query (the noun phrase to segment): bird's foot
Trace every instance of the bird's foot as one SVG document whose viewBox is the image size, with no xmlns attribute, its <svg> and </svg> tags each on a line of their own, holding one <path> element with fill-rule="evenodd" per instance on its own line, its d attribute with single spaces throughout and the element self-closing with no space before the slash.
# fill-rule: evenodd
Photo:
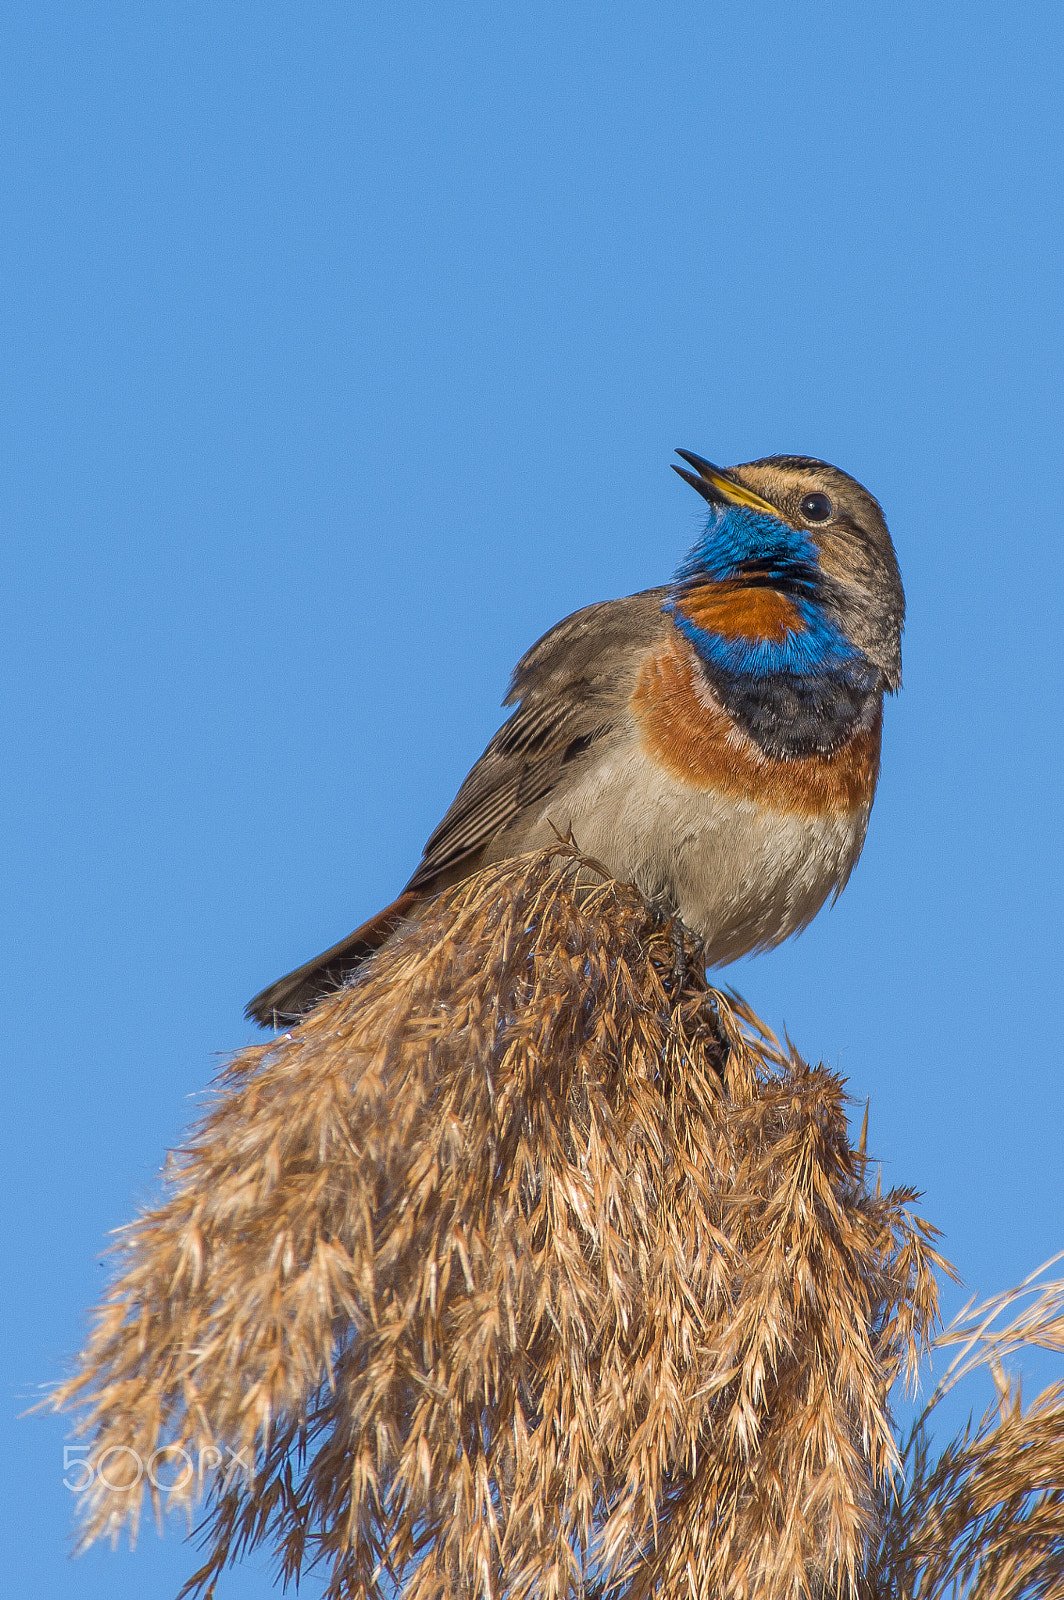
<svg viewBox="0 0 1064 1600">
<path fill-rule="evenodd" d="M 647 909 L 655 925 L 664 929 L 669 933 L 672 945 L 673 957 L 672 979 L 677 989 L 683 985 L 692 956 L 697 961 L 702 949 L 702 941 L 686 927 L 671 899 L 664 892 L 652 897 L 644 896 Z"/>
</svg>

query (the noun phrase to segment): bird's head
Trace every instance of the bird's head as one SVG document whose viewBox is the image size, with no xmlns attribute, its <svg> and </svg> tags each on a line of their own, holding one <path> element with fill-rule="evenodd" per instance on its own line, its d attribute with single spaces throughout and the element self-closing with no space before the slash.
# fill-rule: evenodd
<svg viewBox="0 0 1064 1600">
<path fill-rule="evenodd" d="M 675 576 L 666 608 L 703 655 L 712 650 L 722 668 L 738 673 L 827 671 L 864 676 L 868 687 L 895 691 L 901 683 L 901 638 L 905 601 L 895 551 L 879 503 L 856 480 L 833 466 L 808 457 L 776 456 L 722 469 L 692 453 L 677 451 L 693 470 L 673 468 L 707 500 L 711 512 L 704 531 Z"/>
</svg>

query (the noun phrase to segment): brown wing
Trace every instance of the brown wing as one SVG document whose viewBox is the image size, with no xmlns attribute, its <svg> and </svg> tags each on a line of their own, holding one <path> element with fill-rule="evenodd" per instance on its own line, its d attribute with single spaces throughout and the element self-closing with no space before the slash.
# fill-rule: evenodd
<svg viewBox="0 0 1064 1600">
<path fill-rule="evenodd" d="M 344 981 L 424 900 L 475 871 L 489 844 L 550 792 L 627 713 L 628 700 L 642 654 L 666 628 L 660 607 L 666 591 L 659 589 L 587 607 L 558 624 L 531 648 L 516 666 L 504 704 L 518 703 L 514 713 L 495 736 L 469 774 L 449 810 L 427 842 L 421 863 L 398 900 L 329 950 L 260 992 L 249 1004 L 245 1014 L 265 1026 L 291 1021 Z"/>
<path fill-rule="evenodd" d="M 470 772 L 450 808 L 427 842 L 421 862 L 406 888 L 431 893 L 473 871 L 490 843 L 551 792 L 557 783 L 625 715 L 637 661 L 666 627 L 660 608 L 665 590 L 655 589 L 623 599 L 599 603 L 580 610 L 556 625 L 528 651 L 515 668 L 504 704 L 518 703 L 516 711 L 496 734 Z"/>
</svg>

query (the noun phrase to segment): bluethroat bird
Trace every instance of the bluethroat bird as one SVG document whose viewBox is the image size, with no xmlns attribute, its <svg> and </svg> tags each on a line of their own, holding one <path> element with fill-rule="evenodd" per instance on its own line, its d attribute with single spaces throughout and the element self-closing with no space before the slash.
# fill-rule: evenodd
<svg viewBox="0 0 1064 1600">
<path fill-rule="evenodd" d="M 713 967 L 776 944 L 807 925 L 827 899 L 844 888 L 862 848 L 878 778 L 883 694 L 900 688 L 904 594 L 893 545 L 878 502 L 847 473 L 815 459 L 780 455 L 722 469 L 688 451 L 677 452 L 692 470 L 673 466 L 711 508 L 704 530 L 669 585 L 583 608 L 551 629 L 517 664 L 505 703 L 517 708 L 488 745 L 425 846 L 422 861 L 399 898 L 341 942 L 254 997 L 246 1014 L 266 1026 L 293 1019 L 348 976 L 429 898 L 485 866 L 547 845 L 570 833 L 580 849 L 672 913 L 703 943 L 706 964 Z"/>
</svg>

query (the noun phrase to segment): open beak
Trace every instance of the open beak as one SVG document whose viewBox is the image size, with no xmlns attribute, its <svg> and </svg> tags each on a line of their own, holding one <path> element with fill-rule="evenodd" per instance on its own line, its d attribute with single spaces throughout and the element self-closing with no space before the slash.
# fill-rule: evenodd
<svg viewBox="0 0 1064 1600">
<path fill-rule="evenodd" d="M 673 469 L 712 505 L 729 504 L 744 506 L 779 518 L 780 514 L 778 508 L 741 484 L 727 472 L 695 454 L 684 449 L 677 449 L 676 453 L 695 468 L 697 472 L 691 472 L 672 463 Z"/>
</svg>

